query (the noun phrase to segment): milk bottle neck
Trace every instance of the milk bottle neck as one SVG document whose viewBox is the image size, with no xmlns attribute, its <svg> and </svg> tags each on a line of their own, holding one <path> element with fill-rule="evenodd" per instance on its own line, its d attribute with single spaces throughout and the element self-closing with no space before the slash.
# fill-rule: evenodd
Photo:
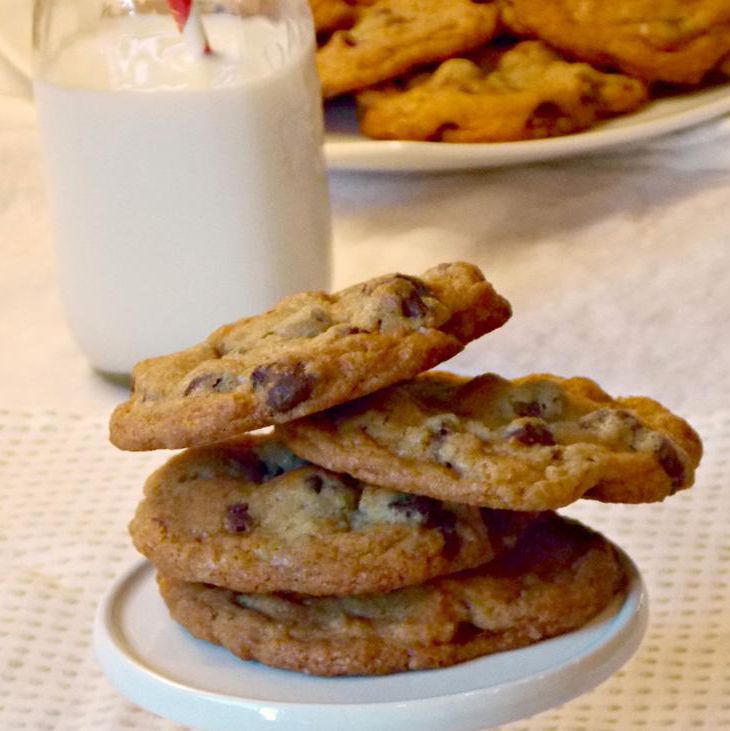
<svg viewBox="0 0 730 731">
<path fill-rule="evenodd" d="M 314 33 L 307 0 L 194 0 L 199 25 L 214 52 L 205 56 L 190 43 L 197 35 L 180 32 L 175 14 L 166 0 L 35 0 L 33 29 L 34 73 L 36 80 L 74 87 L 91 89 L 151 91 L 226 87 L 274 73 L 294 57 L 311 52 L 314 46 Z"/>
</svg>

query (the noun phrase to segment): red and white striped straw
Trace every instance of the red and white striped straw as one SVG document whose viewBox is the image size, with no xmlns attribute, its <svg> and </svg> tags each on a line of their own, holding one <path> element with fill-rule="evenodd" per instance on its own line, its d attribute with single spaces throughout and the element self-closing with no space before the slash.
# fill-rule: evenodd
<svg viewBox="0 0 730 731">
<path fill-rule="evenodd" d="M 197 53 L 204 55 L 211 54 L 212 52 L 202 21 L 198 7 L 194 0 L 168 0 L 168 4 L 179 29 L 192 49 Z"/>
</svg>

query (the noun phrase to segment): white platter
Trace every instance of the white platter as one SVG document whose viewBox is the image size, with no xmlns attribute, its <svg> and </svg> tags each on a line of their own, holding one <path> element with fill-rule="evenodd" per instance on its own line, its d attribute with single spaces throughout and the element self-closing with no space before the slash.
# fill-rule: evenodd
<svg viewBox="0 0 730 731">
<path fill-rule="evenodd" d="M 690 127 L 730 112 L 730 82 L 709 88 L 656 100 L 638 112 L 607 121 L 586 132 L 550 139 L 518 142 L 462 144 L 423 142 L 378 141 L 366 138 L 358 132 L 352 101 L 344 100 L 329 104 L 326 114 L 325 152 L 330 170 L 354 170 L 400 172 L 479 168 L 506 166 L 592 153 L 635 144 L 658 136 Z"/>
<path fill-rule="evenodd" d="M 98 660 L 112 684 L 136 704 L 168 719 L 206 731 L 275 731 L 343 731 L 473 731 L 523 718 L 562 703 L 593 688 L 619 669 L 637 649 L 647 625 L 648 609 L 644 585 L 634 565 L 626 558 L 629 580 L 628 592 L 588 625 L 575 632 L 519 650 L 489 656 L 446 669 L 398 674 L 383 677 L 317 678 L 239 660 L 221 648 L 193 638 L 171 620 L 157 590 L 152 567 L 144 561 L 134 565 L 115 581 L 99 605 L 93 634 Z"/>
</svg>

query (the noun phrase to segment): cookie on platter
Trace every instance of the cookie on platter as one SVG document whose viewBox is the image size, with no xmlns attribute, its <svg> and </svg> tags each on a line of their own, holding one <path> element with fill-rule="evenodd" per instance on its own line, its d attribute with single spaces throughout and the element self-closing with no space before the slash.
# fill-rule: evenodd
<svg viewBox="0 0 730 731">
<path fill-rule="evenodd" d="M 362 132 L 372 138 L 454 142 L 503 142 L 543 138 L 574 133 L 588 128 L 600 119 L 636 110 L 647 100 L 647 88 L 641 81 L 618 74 L 601 73 L 585 63 L 567 61 L 545 44 L 538 41 L 525 41 L 505 50 L 497 51 L 493 49 L 477 58 L 455 58 L 445 61 L 433 72 L 417 74 L 410 79 L 357 93 L 358 111 Z"/>
<path fill-rule="evenodd" d="M 348 30 L 336 31 L 317 53 L 317 66 L 324 96 L 328 98 L 376 84 L 407 72 L 414 67 L 443 60 L 449 57 L 467 52 L 485 44 L 493 37 L 497 29 L 498 10 L 496 2 L 480 2 L 476 0 L 380 0 L 363 10 L 355 24 Z"/>
<path fill-rule="evenodd" d="M 503 22 L 518 35 L 534 36 L 577 58 L 599 66 L 622 69 L 626 73 L 649 82 L 658 81 L 681 84 L 698 84 L 713 69 L 720 67 L 730 52 L 730 3 L 724 0 L 576 0 L 500 0 Z"/>
</svg>

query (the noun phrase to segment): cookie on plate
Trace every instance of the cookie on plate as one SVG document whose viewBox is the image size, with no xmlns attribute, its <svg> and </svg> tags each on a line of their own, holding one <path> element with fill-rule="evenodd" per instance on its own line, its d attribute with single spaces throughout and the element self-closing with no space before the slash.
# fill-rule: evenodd
<svg viewBox="0 0 730 731">
<path fill-rule="evenodd" d="M 146 482 L 145 495 L 129 528 L 136 547 L 166 576 L 189 582 L 209 583 L 244 592 L 290 591 L 320 596 L 389 591 L 484 563 L 513 544 L 528 524 L 537 518 L 536 514 L 486 510 L 378 488 L 303 462 L 270 437 L 249 437 L 238 441 L 184 452 L 156 471 Z"/>
<path fill-rule="evenodd" d="M 298 595 L 245 594 L 199 584 L 191 584 L 159 576 L 159 586 L 173 618 L 198 637 L 221 645 L 243 659 L 256 659 L 266 664 L 321 675 L 381 674 L 447 666 L 488 654 L 520 647 L 579 628 L 607 606 L 624 584 L 624 570 L 612 547 L 604 538 L 575 523 L 553 516 L 529 529 L 514 549 L 477 569 L 386 594 L 331 598 L 315 598 Z"/>
<path fill-rule="evenodd" d="M 598 65 L 621 69 L 648 82 L 657 81 L 685 84 L 697 84 L 730 53 L 730 3 L 724 0 L 613 0 L 501 0 L 503 22 L 518 35 L 535 36 L 580 59 Z"/>
<path fill-rule="evenodd" d="M 436 266 L 419 277 L 396 274 L 381 276 L 334 294 L 309 292 L 291 296 L 263 315 L 247 318 L 219 328 L 205 342 L 184 351 L 144 361 L 134 366 L 132 397 L 113 412 L 110 427 L 110 440 L 121 449 L 139 450 L 198 446 L 228 439 L 241 433 L 309 414 L 352 399 L 413 376 L 456 354 L 470 341 L 498 327 L 511 316 L 509 303 L 498 295 L 476 267 L 464 262 Z"/>
<path fill-rule="evenodd" d="M 363 10 L 350 30 L 335 32 L 317 53 L 317 63 L 323 94 L 327 98 L 375 84 L 402 74 L 417 66 L 434 62 L 472 50 L 486 43 L 494 36 L 497 27 L 498 11 L 496 2 L 485 2 L 477 0 L 379 0 L 370 7 Z"/>
<path fill-rule="evenodd" d="M 591 381 L 583 378 L 565 379 L 550 375 L 533 375 L 511 381 L 489 374 L 470 379 L 436 371 L 332 410 L 281 426 L 276 433 L 296 454 L 325 466 L 383 486 L 443 499 L 511 510 L 550 510 L 566 505 L 583 496 L 611 502 L 632 503 L 658 501 L 692 484 L 702 451 L 700 439 L 686 422 L 648 398 L 612 398 Z"/>
<path fill-rule="evenodd" d="M 600 119 L 636 110 L 647 100 L 647 87 L 641 82 L 623 75 L 601 73 L 587 64 L 567 61 L 541 41 L 525 41 L 507 50 L 497 51 L 493 49 L 479 58 L 455 58 L 445 61 L 433 72 L 420 74 L 404 82 L 362 91 L 357 96 L 359 118 L 362 132 L 372 138 L 456 142 L 501 142 L 542 138 L 572 133 L 587 129 Z"/>
</svg>

